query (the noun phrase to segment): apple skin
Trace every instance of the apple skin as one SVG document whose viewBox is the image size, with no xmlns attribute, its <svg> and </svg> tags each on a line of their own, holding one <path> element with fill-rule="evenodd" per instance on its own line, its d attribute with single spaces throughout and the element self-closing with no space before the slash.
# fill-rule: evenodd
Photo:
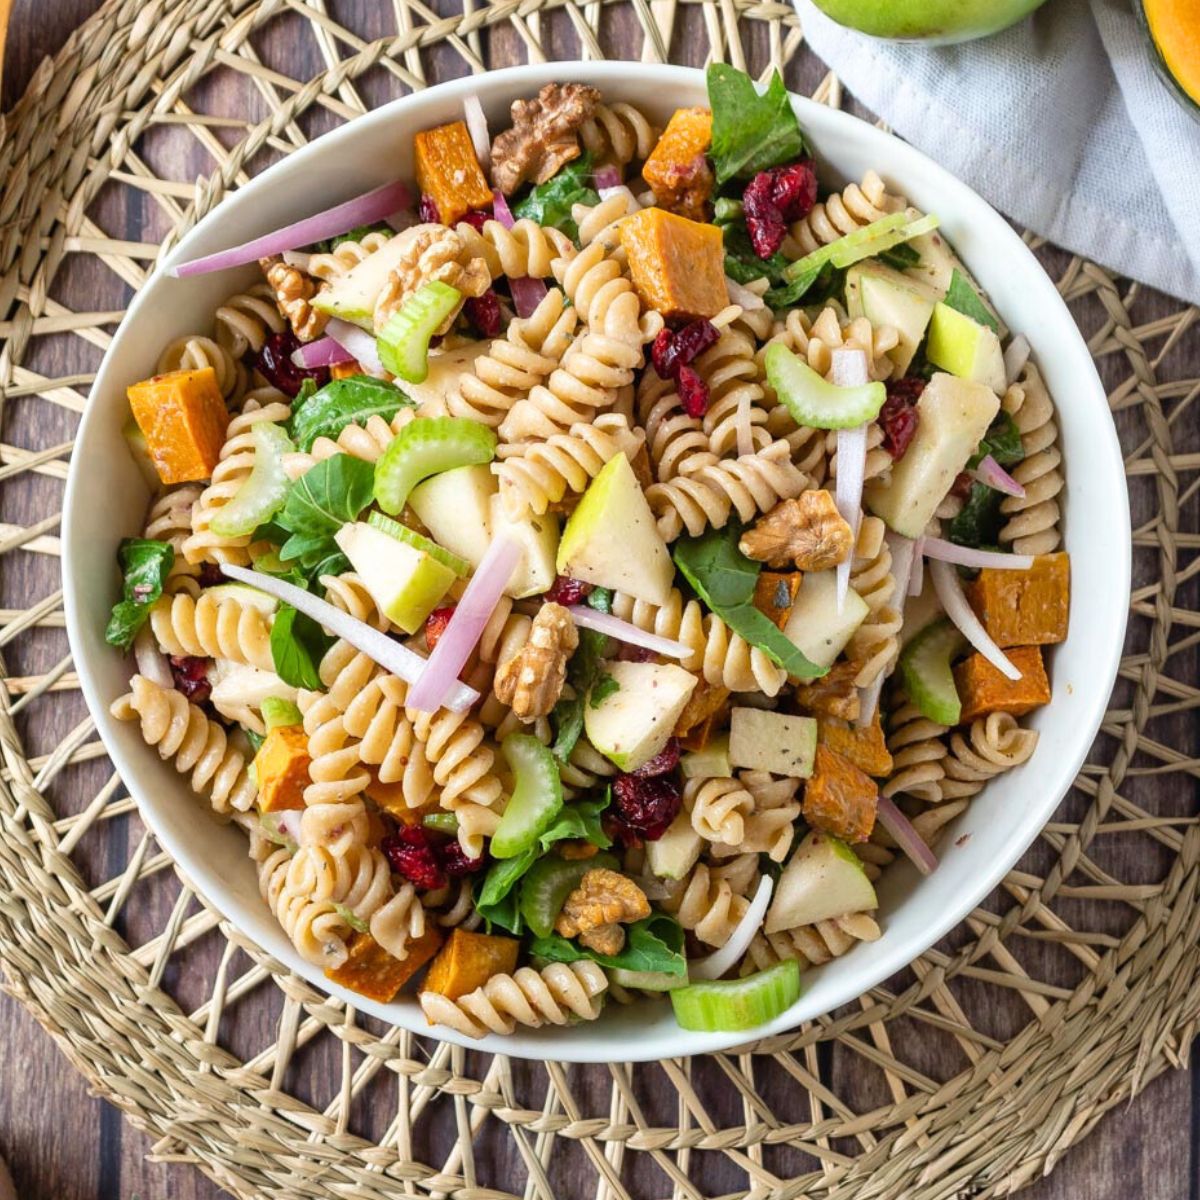
<svg viewBox="0 0 1200 1200">
<path fill-rule="evenodd" d="M 1008 27 L 1038 8 L 1046 0 L 812 0 L 818 8 L 837 23 L 883 39 L 907 41 L 924 41 L 942 44 L 956 43 L 990 35 Z"/>
</svg>

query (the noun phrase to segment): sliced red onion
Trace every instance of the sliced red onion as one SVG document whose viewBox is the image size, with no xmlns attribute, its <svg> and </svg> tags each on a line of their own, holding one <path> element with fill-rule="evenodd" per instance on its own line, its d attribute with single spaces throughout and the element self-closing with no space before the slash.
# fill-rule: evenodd
<svg viewBox="0 0 1200 1200">
<path fill-rule="evenodd" d="M 353 357 L 333 336 L 324 336 L 314 341 L 303 344 L 291 355 L 293 364 L 302 368 L 312 368 L 332 365 L 353 361 Z"/>
<path fill-rule="evenodd" d="M 375 338 L 364 330 L 357 326 L 338 318 L 332 318 L 327 322 L 326 329 L 327 335 L 343 348 L 350 358 L 355 360 L 370 374 L 381 378 L 387 373 L 379 356 Z"/>
<path fill-rule="evenodd" d="M 919 596 L 924 589 L 924 548 L 925 538 L 918 538 L 915 544 L 913 562 L 907 592 L 908 596 Z"/>
<path fill-rule="evenodd" d="M 497 188 L 493 193 L 493 217 L 507 229 L 512 229 L 516 222 L 505 197 Z"/>
<path fill-rule="evenodd" d="M 135 637 L 132 648 L 138 672 L 152 682 L 163 688 L 174 688 L 174 681 L 167 658 L 158 647 L 150 625 L 147 621 Z"/>
<path fill-rule="evenodd" d="M 272 575 L 227 564 L 221 564 L 221 571 L 229 577 L 257 588 L 296 608 L 400 678 L 415 686 L 427 667 L 426 659 L 373 627 L 311 594 Z M 456 712 L 466 711 L 480 698 L 477 690 L 456 681 L 443 705 Z"/>
<path fill-rule="evenodd" d="M 895 582 L 890 604 L 902 617 L 907 593 L 910 587 L 910 579 L 917 560 L 916 542 L 889 530 L 884 534 L 884 539 L 890 550 L 892 561 L 891 571 Z M 859 689 L 860 704 L 859 715 L 855 723 L 857 728 L 865 728 L 872 723 L 888 673 L 881 671 L 869 686 Z"/>
<path fill-rule="evenodd" d="M 402 232 L 418 223 L 416 215 L 409 208 L 389 215 L 383 220 L 396 233 Z"/>
<path fill-rule="evenodd" d="M 236 267 L 343 234 L 358 226 L 374 223 L 408 206 L 411 199 L 408 188 L 397 180 L 317 214 L 235 247 L 170 267 L 170 273 L 178 278 Z"/>
<path fill-rule="evenodd" d="M 302 809 L 288 809 L 284 810 L 278 810 L 274 813 L 276 828 L 280 834 L 289 838 L 298 844 L 301 839 L 301 827 Z"/>
<path fill-rule="evenodd" d="M 762 296 L 726 275 L 726 284 L 728 296 L 731 303 L 739 305 L 744 311 L 760 311 L 767 306 Z"/>
<path fill-rule="evenodd" d="M 938 867 L 938 859 L 914 827 L 889 798 L 879 794 L 877 798 L 877 817 L 879 821 L 895 841 L 897 845 L 914 864 L 920 873 L 927 876 Z"/>
<path fill-rule="evenodd" d="M 607 164 L 596 170 L 593 174 L 593 180 L 596 190 L 603 196 L 604 190 L 616 188 L 622 185 L 620 170 L 614 164 Z"/>
<path fill-rule="evenodd" d="M 530 317 L 547 294 L 547 286 L 543 280 L 529 277 L 509 278 L 510 291 L 518 317 L 525 318 Z"/>
<path fill-rule="evenodd" d="M 609 614 L 603 613 L 584 605 L 575 605 L 568 609 L 576 625 L 610 636 L 619 641 L 644 648 L 658 654 L 684 660 L 691 654 L 691 649 L 683 643 L 645 631 L 634 625 Z"/>
<path fill-rule="evenodd" d="M 955 567 L 948 562 L 934 559 L 929 564 L 935 590 L 946 614 L 977 651 L 1010 680 L 1022 679 L 1021 673 L 989 636 L 971 608 L 963 590 Z"/>
<path fill-rule="evenodd" d="M 1032 568 L 1034 560 L 1032 556 L 980 550 L 964 546 L 936 537 L 925 537 L 921 539 L 923 556 L 940 561 L 970 568 L 989 568 L 1019 570 L 1027 570 Z"/>
<path fill-rule="evenodd" d="M 1012 384 L 1019 376 L 1027 363 L 1031 353 L 1031 348 L 1029 342 L 1023 334 L 1018 334 L 1011 341 L 1003 356 L 1007 383 Z"/>
<path fill-rule="evenodd" d="M 762 926 L 772 896 L 774 881 L 768 876 L 764 876 L 760 881 L 757 891 L 743 916 L 731 933 L 725 944 L 712 953 L 688 964 L 689 981 L 721 979 L 746 953 L 754 936 Z"/>
<path fill-rule="evenodd" d="M 441 635 L 419 679 L 409 692 L 407 703 L 409 707 L 426 712 L 435 712 L 445 704 L 447 696 L 458 683 L 458 676 L 478 642 L 504 592 L 521 556 L 521 547 L 515 539 L 502 535 L 493 539 L 454 609 L 453 615 Z"/>
<path fill-rule="evenodd" d="M 465 122 L 481 167 L 486 174 L 490 168 L 491 140 L 485 115 L 478 97 L 474 94 L 470 94 L 464 100 L 463 106 Z"/>
<path fill-rule="evenodd" d="M 1013 497 L 1024 498 L 1026 494 L 1025 488 L 1006 472 L 990 453 L 980 461 L 974 472 L 974 478 L 987 486 Z"/>
<path fill-rule="evenodd" d="M 307 272 L 310 266 L 312 255 L 309 253 L 289 250 L 284 252 L 282 256 L 283 262 L 287 265 L 295 267 L 303 271 Z"/>
</svg>

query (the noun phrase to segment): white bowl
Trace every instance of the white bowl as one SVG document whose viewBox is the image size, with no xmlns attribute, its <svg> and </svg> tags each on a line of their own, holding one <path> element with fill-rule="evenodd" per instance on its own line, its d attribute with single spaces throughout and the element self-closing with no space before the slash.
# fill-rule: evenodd
<svg viewBox="0 0 1200 1200">
<path fill-rule="evenodd" d="M 1055 400 L 1069 477 L 1065 543 L 1072 556 L 1071 637 L 1053 653 L 1053 702 L 1031 718 L 1041 737 L 1033 761 L 988 785 L 942 841 L 940 867 L 924 880 L 905 862 L 887 872 L 880 888 L 882 938 L 806 975 L 798 1004 L 756 1034 L 778 1033 L 849 1002 L 909 963 L 966 915 L 996 885 L 1040 830 L 1068 789 L 1099 726 L 1119 662 L 1129 591 L 1130 530 L 1122 460 L 1106 400 L 1088 350 L 1054 285 L 1010 226 L 970 189 L 913 148 L 859 120 L 805 99 L 793 100 L 829 181 L 854 179 L 873 167 L 923 210 L 937 212 L 947 235 L 1012 328 L 1027 336 Z M 333 985 L 297 955 L 261 901 L 241 833 L 212 823 L 184 779 L 142 742 L 137 725 L 111 718 L 108 705 L 126 690 L 131 663 L 104 643 L 103 632 L 117 586 L 115 555 L 119 539 L 140 531 L 149 496 L 121 436 L 127 385 L 152 373 L 161 346 L 182 333 L 206 329 L 220 300 L 256 276 L 253 268 L 178 281 L 160 266 L 132 304 L 101 366 L 77 436 L 63 514 L 65 607 L 75 664 L 98 729 L 145 820 L 201 893 L 248 937 L 318 987 L 375 1016 L 419 1033 L 522 1057 L 572 1061 L 650 1060 L 719 1050 L 746 1041 L 746 1036 L 681 1031 L 668 1004 L 610 1005 L 598 1022 L 469 1041 L 442 1030 L 430 1030 L 412 997 L 384 1006 Z M 586 81 L 665 120 L 676 106 L 707 103 L 703 73 L 690 69 L 629 63 L 560 63 L 510 69 L 452 82 L 394 102 L 293 153 L 229 197 L 183 240 L 166 262 L 180 262 L 248 239 L 398 177 L 410 179 L 412 133 L 459 117 L 464 96 L 475 93 L 497 129 L 513 99 L 531 95 L 546 81 Z"/>
</svg>

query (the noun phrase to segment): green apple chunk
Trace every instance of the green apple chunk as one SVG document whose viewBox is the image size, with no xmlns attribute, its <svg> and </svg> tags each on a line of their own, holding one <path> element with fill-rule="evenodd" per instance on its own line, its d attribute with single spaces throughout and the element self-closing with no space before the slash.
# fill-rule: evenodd
<svg viewBox="0 0 1200 1200">
<path fill-rule="evenodd" d="M 680 767 L 685 778 L 725 777 L 732 775 L 730 756 L 729 736 L 726 734 L 712 739 L 703 749 L 685 752 L 681 758 Z"/>
<path fill-rule="evenodd" d="M 734 767 L 768 772 L 793 778 L 808 778 L 812 773 L 817 740 L 817 723 L 813 718 L 786 714 L 746 707 L 734 707 L 731 712 L 729 743 L 729 760 Z"/>
<path fill-rule="evenodd" d="M 939 505 L 977 447 L 1000 407 L 1000 396 L 986 386 L 942 373 L 935 374 L 923 391 L 917 405 L 919 425 L 906 453 L 893 465 L 889 481 L 871 481 L 864 490 L 864 505 L 897 533 L 910 538 L 921 537 Z"/>
<path fill-rule="evenodd" d="M 631 773 L 663 750 L 697 682 L 697 677 L 677 665 L 615 661 L 607 665 L 607 675 L 618 685 L 601 700 L 589 696 L 584 708 L 584 725 L 587 736 L 595 748 L 623 771 Z"/>
<path fill-rule="evenodd" d="M 437 542 L 475 566 L 481 562 L 491 540 L 490 521 L 490 500 L 497 490 L 497 482 L 488 465 L 474 465 L 451 469 L 428 478 L 410 493 L 408 502 L 423 524 Z"/>
<path fill-rule="evenodd" d="M 663 605 L 668 601 L 675 571 L 666 545 L 658 531 L 653 515 L 627 457 L 620 453 L 610 460 L 590 484 L 566 525 L 557 553 L 557 572 L 599 586 L 621 591 L 650 604 Z"/>
<path fill-rule="evenodd" d="M 805 574 L 783 630 L 784 634 L 811 662 L 820 667 L 830 667 L 869 613 L 869 606 L 852 587 L 846 592 L 840 613 L 838 609 L 836 573 L 833 569 Z"/>
<path fill-rule="evenodd" d="M 449 350 L 431 350 L 427 361 L 427 376 L 419 383 L 405 382 L 403 386 L 405 393 L 420 410 L 428 412 L 444 411 L 446 397 L 457 390 L 458 385 L 463 376 L 473 374 L 473 366 L 476 359 L 490 349 L 491 342 L 486 339 L 467 343 Z"/>
<path fill-rule="evenodd" d="M 279 602 L 277 598 L 255 587 L 240 583 L 231 582 L 217 585 L 205 589 L 205 594 L 219 601 L 230 600 L 236 601 L 241 607 L 252 607 L 267 616 L 277 611 Z"/>
<path fill-rule="evenodd" d="M 764 922 L 764 931 L 769 934 L 876 908 L 878 903 L 875 891 L 859 859 L 845 843 L 824 833 L 812 831 L 803 840 L 785 867 L 776 885 L 773 899 Z"/>
<path fill-rule="evenodd" d="M 515 599 L 543 593 L 551 587 L 556 577 L 556 553 L 560 546 L 558 517 L 553 512 L 540 515 L 529 514 L 517 520 L 512 519 L 505 510 L 501 497 L 497 494 L 492 496 L 490 502 L 490 529 L 493 537 L 509 536 L 519 544 L 522 552 L 505 592 Z"/>
<path fill-rule="evenodd" d="M 335 536 L 336 542 L 362 580 L 364 585 L 382 612 L 403 631 L 411 634 L 417 631 L 457 578 L 455 572 L 428 553 L 396 539 L 364 522 L 356 522 L 342 527 Z"/>
<path fill-rule="evenodd" d="M 997 333 L 946 304 L 939 302 L 933 309 L 925 355 L 931 363 L 962 379 L 982 384 L 1000 395 L 1006 390 L 1006 376 L 1002 351 Z"/>
<path fill-rule="evenodd" d="M 424 552 L 451 569 L 455 574 L 464 579 L 470 575 L 472 563 L 448 550 L 429 538 L 376 511 L 372 510 L 367 516 L 367 522 L 373 527 L 416 549 Z"/>
<path fill-rule="evenodd" d="M 897 346 L 888 353 L 900 375 L 906 372 L 926 332 L 937 300 L 936 294 L 924 284 L 879 262 L 870 260 L 852 266 L 846 277 L 846 306 L 851 318 L 864 317 L 876 327 L 888 326 L 895 329 L 899 339 Z"/>
<path fill-rule="evenodd" d="M 207 676 L 211 689 L 210 700 L 219 710 L 261 709 L 264 702 L 272 698 L 294 702 L 298 694 L 297 689 L 287 684 L 274 672 L 224 659 L 214 659 Z"/>
<path fill-rule="evenodd" d="M 925 40 L 937 43 L 954 43 L 988 35 L 1008 27 L 1038 7 L 1045 0 L 885 0 L 815 0 L 818 8 L 839 23 L 877 37 L 902 40 Z"/>
<path fill-rule="evenodd" d="M 702 836 L 693 829 L 690 814 L 682 809 L 660 839 L 645 842 L 646 861 L 651 871 L 657 877 L 676 880 L 684 878 L 698 860 L 703 844 Z"/>
</svg>

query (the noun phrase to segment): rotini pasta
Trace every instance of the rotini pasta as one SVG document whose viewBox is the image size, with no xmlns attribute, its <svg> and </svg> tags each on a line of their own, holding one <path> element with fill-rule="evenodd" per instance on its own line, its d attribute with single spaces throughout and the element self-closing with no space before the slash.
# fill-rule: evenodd
<svg viewBox="0 0 1200 1200">
<path fill-rule="evenodd" d="M 729 846 L 739 846 L 743 842 L 747 818 L 754 808 L 754 797 L 733 778 L 701 778 L 688 779 L 684 789 L 683 806 L 690 811 L 692 827 L 705 841 L 723 843 Z"/>
<path fill-rule="evenodd" d="M 796 959 L 802 967 L 821 965 L 845 954 L 859 942 L 871 942 L 879 939 L 881 931 L 873 916 L 865 911 L 772 934 L 758 933 L 752 941 L 743 962 L 742 974 L 764 969 L 786 959 Z"/>
<path fill-rule="evenodd" d="M 159 646 L 168 654 L 220 658 L 256 666 L 266 671 L 274 671 L 274 663 L 270 647 L 270 618 L 262 609 L 228 595 L 206 589 L 196 599 L 186 593 L 162 596 L 150 611 L 150 624 Z"/>
<path fill-rule="evenodd" d="M 850 659 L 861 666 L 854 682 L 861 688 L 869 688 L 893 669 L 899 654 L 898 636 L 902 626 L 902 618 L 896 602 L 891 552 L 884 538 L 885 526 L 878 517 L 869 516 L 862 519 L 850 574 L 850 585 L 868 603 L 868 615 L 852 636 L 847 649 Z"/>
<path fill-rule="evenodd" d="M 596 163 L 609 163 L 623 167 L 634 161 L 643 161 L 650 155 L 657 139 L 657 131 L 643 113 L 633 105 L 623 102 L 618 102 L 610 105 L 602 103 L 596 106 L 591 117 L 580 127 L 580 141 Z"/>
<path fill-rule="evenodd" d="M 891 213 L 904 209 L 904 201 L 888 192 L 883 180 L 873 171 L 867 171 L 860 185 L 851 183 L 840 192 L 833 193 L 822 203 L 816 204 L 808 215 L 790 227 L 794 246 L 784 248 L 794 257 L 800 257 Z"/>
<path fill-rule="evenodd" d="M 684 879 L 673 885 L 671 893 L 661 902 L 666 911 L 673 913 L 684 929 L 692 931 L 699 940 L 713 946 L 724 945 L 748 908 L 748 897 L 757 885 L 759 871 L 756 854 L 743 854 L 718 867 L 704 862 L 697 863 Z"/>
<path fill-rule="evenodd" d="M 1058 498 L 1065 484 L 1060 468 L 1061 456 L 1057 443 L 1058 433 L 1052 402 L 1036 366 L 1029 362 L 1015 383 L 1009 387 L 1002 401 L 1003 409 L 1011 415 L 1020 433 L 1024 459 L 1012 469 L 1011 475 L 1026 491 L 1023 497 L 1005 497 L 1001 504 L 1001 512 L 1007 519 L 1000 532 L 1000 542 L 1017 554 L 1047 554 L 1057 549 L 1060 543 L 1059 522 L 1061 514 Z"/>
<path fill-rule="evenodd" d="M 457 226 L 456 231 L 462 241 L 466 257 L 485 259 L 493 278 L 502 275 L 512 278 L 532 277 L 541 279 L 550 276 L 555 260 L 569 260 L 574 254 L 574 248 L 569 238 L 558 230 L 550 227 L 544 228 L 528 218 L 521 218 L 509 229 L 497 220 L 486 220 L 481 232 L 465 222 Z"/>
</svg>

